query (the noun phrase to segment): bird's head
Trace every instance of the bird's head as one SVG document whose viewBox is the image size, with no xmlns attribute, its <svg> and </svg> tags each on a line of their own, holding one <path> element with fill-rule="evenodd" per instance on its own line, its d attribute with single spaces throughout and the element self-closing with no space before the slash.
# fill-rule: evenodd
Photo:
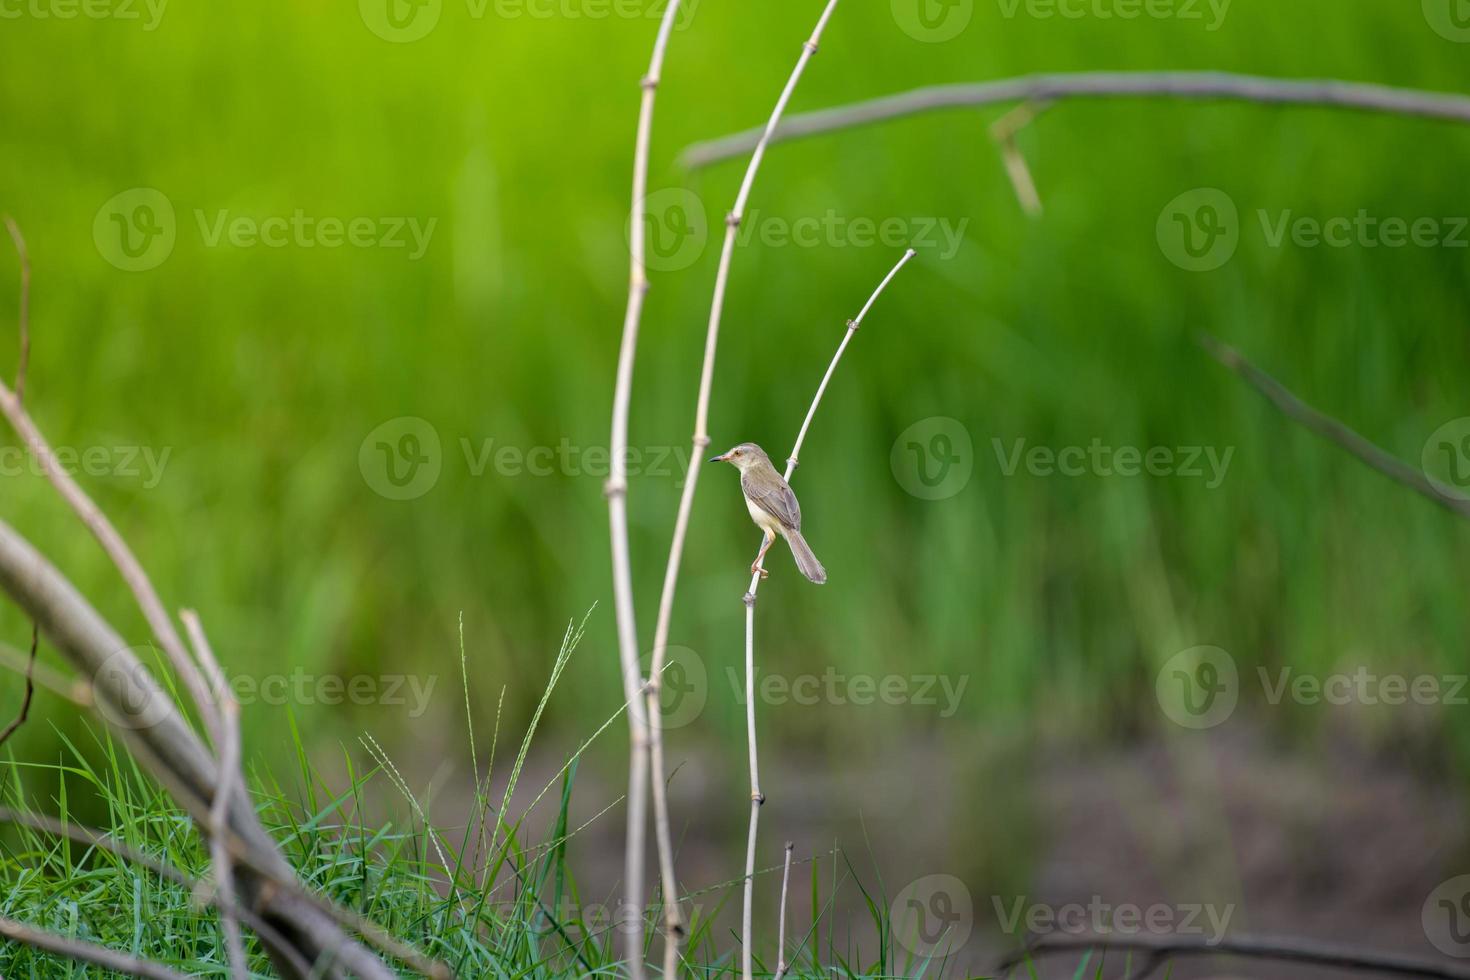
<svg viewBox="0 0 1470 980">
<path fill-rule="evenodd" d="M 738 445 L 721 455 L 712 458 L 709 462 L 728 462 L 734 465 L 743 472 L 753 466 L 763 464 L 770 465 L 770 460 L 766 453 L 756 444 L 747 442 Z"/>
</svg>

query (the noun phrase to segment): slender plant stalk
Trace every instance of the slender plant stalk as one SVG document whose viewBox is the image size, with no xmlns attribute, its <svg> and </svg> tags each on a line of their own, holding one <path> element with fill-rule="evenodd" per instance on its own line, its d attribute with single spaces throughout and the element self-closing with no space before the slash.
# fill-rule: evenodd
<svg viewBox="0 0 1470 980">
<path fill-rule="evenodd" d="M 647 689 L 647 715 L 658 718 L 660 710 L 659 697 L 678 576 L 704 451 L 709 445 L 708 420 L 718 339 L 732 261 L 740 225 L 771 134 L 775 131 L 837 5 L 838 0 L 827 0 L 820 16 L 780 94 L 763 131 L 764 137 L 756 142 L 732 209 L 728 214 L 708 322 L 698 396 L 690 465 L 681 496 L 660 597 Z M 672 850 L 661 724 L 652 725 L 649 752 L 654 774 L 653 793 L 660 859 L 664 867 L 664 902 L 667 926 L 664 977 L 674 977 L 678 951 L 677 944 L 682 932 L 682 916 L 672 874 Z M 630 779 L 630 813 L 633 797 Z"/>
<path fill-rule="evenodd" d="M 754 129 L 691 145 L 680 156 L 681 165 L 693 170 L 746 153 L 754 146 L 823 134 L 938 110 L 1027 101 L 1047 102 L 1083 98 L 1153 98 L 1245 101 L 1266 104 L 1315 105 L 1470 123 L 1470 96 L 1335 80 L 1285 79 L 1217 72 L 1077 72 L 1033 75 L 985 82 L 930 86 L 865 101 L 792 116 L 773 134 Z"/>
<path fill-rule="evenodd" d="M 763 557 L 758 555 L 750 585 L 742 600 L 746 607 L 745 653 L 746 657 L 745 691 L 751 796 L 751 803 L 745 869 L 742 920 L 742 980 L 751 980 L 753 947 L 752 925 L 755 860 L 759 813 L 766 799 L 760 788 L 755 711 L 754 622 L 756 595 L 762 577 Z M 784 476 L 789 483 L 799 463 L 799 455 L 816 412 L 839 362 L 866 315 L 894 277 L 916 254 L 909 248 L 885 277 L 856 316 L 847 322 L 844 335 L 819 385 L 788 460 Z"/>
<path fill-rule="evenodd" d="M 655 98 L 668 41 L 678 10 L 679 0 L 669 0 L 657 35 L 647 71 L 640 83 L 642 92 L 635 144 L 629 233 L 630 281 L 617 369 L 610 438 L 611 464 L 605 494 L 608 502 L 616 616 L 620 661 L 630 729 L 630 755 L 624 891 L 624 949 L 632 980 L 642 980 L 644 973 L 643 953 L 644 867 L 648 765 L 648 715 L 643 698 L 629 552 L 626 504 L 627 485 L 626 456 L 634 364 L 643 304 L 649 287 L 646 266 L 644 209 Z M 673 886 L 672 857 L 663 867 L 666 894 Z M 671 934 L 665 942 L 677 942 Z"/>
<path fill-rule="evenodd" d="M 215 887 L 233 980 L 247 980 L 248 970 L 239 923 L 232 910 L 236 904 L 233 868 L 228 846 L 228 826 L 230 799 L 239 782 L 240 753 L 239 705 L 214 654 L 197 613 L 192 610 L 182 610 L 180 616 L 196 657 L 203 666 L 212 688 L 215 707 L 221 720 L 218 752 L 220 776 L 209 811 L 209 837 Z"/>
<path fill-rule="evenodd" d="M 783 980 L 789 969 L 786 957 L 787 902 L 789 887 L 789 880 L 795 842 L 788 841 L 785 846 L 785 851 L 779 914 L 778 951 L 778 964 L 774 980 Z"/>
</svg>

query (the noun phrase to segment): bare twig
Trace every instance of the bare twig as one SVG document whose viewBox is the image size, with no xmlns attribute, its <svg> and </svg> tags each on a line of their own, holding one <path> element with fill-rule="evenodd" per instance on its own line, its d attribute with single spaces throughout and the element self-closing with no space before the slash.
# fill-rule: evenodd
<svg viewBox="0 0 1470 980">
<path fill-rule="evenodd" d="M 23 401 L 30 351 L 29 317 L 31 282 L 31 267 L 28 250 L 23 236 L 17 224 L 10 215 L 4 215 L 3 220 L 18 253 L 21 274 L 19 308 L 19 358 L 16 376 L 15 391 L 17 401 Z"/>
<path fill-rule="evenodd" d="M 696 169 L 746 153 L 760 142 L 781 142 L 939 110 L 1014 102 L 1125 97 L 1248 101 L 1269 104 L 1315 105 L 1470 123 L 1470 97 L 1338 80 L 1284 79 L 1215 72 L 1079 72 L 1034 75 L 984 82 L 925 87 L 879 98 L 790 117 L 770 137 L 754 129 L 691 145 L 679 157 L 684 168 Z"/>
<path fill-rule="evenodd" d="M 708 419 L 718 340 L 733 256 L 741 223 L 770 137 L 776 129 L 807 66 L 818 49 L 822 36 L 839 0 L 826 0 L 822 11 L 761 133 L 753 145 L 751 156 L 727 221 L 711 303 L 700 379 L 690 465 L 682 492 L 661 592 L 651 657 L 648 698 L 651 705 L 657 705 L 680 566 L 705 449 L 709 446 Z M 669 836 L 661 726 L 652 727 L 650 754 L 654 761 L 654 800 L 659 812 L 660 853 L 673 847 L 664 840 Z M 678 916 L 677 894 L 665 891 L 665 906 Z M 750 970 L 749 931 L 747 927 L 744 975 L 749 980 Z M 633 802 L 630 792 L 630 813 Z"/>
<path fill-rule="evenodd" d="M 0 936 L 39 949 L 79 962 L 88 963 L 121 973 L 150 980 L 189 980 L 186 976 L 160 964 L 78 940 L 62 936 L 30 925 L 6 918 L 0 918 Z"/>
<path fill-rule="evenodd" d="M 10 722 L 0 734 L 0 747 L 4 744 L 11 736 L 27 719 L 35 690 L 34 675 L 39 639 L 39 626 L 32 622 L 32 635 L 25 674 L 25 687 L 22 702 L 17 717 Z"/>
<path fill-rule="evenodd" d="M 219 738 L 219 718 L 213 710 L 209 690 L 197 666 L 186 651 L 174 626 L 144 569 L 114 526 L 73 478 L 59 465 L 51 448 L 16 395 L 0 381 L 0 413 L 8 419 L 56 490 L 97 539 L 127 584 L 171 664 L 182 680 L 216 743 Z"/>
<path fill-rule="evenodd" d="M 1202 346 L 1220 363 L 1234 372 L 1268 399 L 1284 414 L 1311 431 L 1341 447 L 1371 468 L 1462 517 L 1470 518 L 1470 502 L 1442 495 L 1420 470 L 1411 467 L 1371 442 L 1338 420 L 1323 413 L 1302 401 L 1278 381 L 1254 365 L 1236 350 L 1203 333 L 1199 339 Z"/>
<path fill-rule="evenodd" d="M 215 709 L 221 720 L 219 748 L 219 779 L 209 813 L 210 846 L 215 886 L 220 899 L 221 917 L 232 974 L 238 980 L 248 976 L 248 971 L 240 929 L 232 910 L 235 900 L 232 865 L 227 842 L 228 816 L 231 794 L 239 781 L 240 751 L 239 706 L 215 657 L 198 616 L 193 610 L 182 610 L 180 616 L 196 656 L 208 675 L 212 690 Z"/>
<path fill-rule="evenodd" d="M 742 919 L 742 971 L 744 980 L 751 979 L 753 947 L 752 920 L 755 859 L 759 812 L 766 799 L 760 788 L 755 717 L 754 616 L 757 591 L 763 574 L 763 551 L 757 557 L 749 587 L 742 600 L 746 607 L 745 624 L 746 684 L 745 693 L 751 793 L 751 804 L 745 868 Z M 787 463 L 785 479 L 789 482 L 799 464 L 800 452 L 816 412 L 839 362 L 866 315 L 900 269 L 914 257 L 915 251 L 909 248 L 884 278 L 855 317 L 847 322 L 846 330 L 822 379 L 801 427 Z"/>
<path fill-rule="evenodd" d="M 1037 188 L 1026 161 L 1016 142 L 1016 135 L 1046 109 L 1050 104 L 1027 102 L 1017 106 L 994 123 L 990 129 L 992 137 L 1001 149 L 1002 158 L 1016 195 L 1024 210 L 1031 218 L 1039 217 L 1043 209 Z"/>
<path fill-rule="evenodd" d="M 795 843 L 789 840 L 785 846 L 785 852 L 779 912 L 778 955 L 778 964 L 774 980 L 782 980 L 789 968 L 786 958 L 787 901 L 789 886 L 789 879 Z"/>
<path fill-rule="evenodd" d="M 1025 949 L 1009 954 L 997 966 L 995 973 L 1000 976 L 1033 956 L 1092 949 L 1112 949 L 1142 951 L 1150 954 L 1150 971 L 1171 957 L 1210 955 L 1271 959 L 1353 970 L 1386 973 L 1405 976 L 1467 980 L 1470 976 L 1470 968 L 1404 955 L 1351 947 L 1288 936 L 1274 937 L 1237 934 L 1214 941 L 1202 936 L 1137 935 L 1129 936 L 1047 936 Z"/>
<path fill-rule="evenodd" d="M 634 607 L 626 509 L 627 480 L 626 451 L 634 364 L 643 304 L 647 291 L 645 205 L 655 99 L 669 38 L 678 10 L 680 0 L 669 0 L 652 49 L 648 71 L 641 80 L 641 101 L 635 141 L 629 233 L 630 280 L 617 368 L 610 438 L 611 463 L 605 493 L 608 503 L 619 653 L 630 729 L 630 754 L 624 890 L 625 907 L 636 912 L 637 929 L 628 928 L 624 937 L 624 956 L 629 966 L 631 980 L 643 980 L 643 943 L 644 875 L 649 732 L 648 709 L 644 700 Z M 659 848 L 667 908 L 671 908 L 665 958 L 671 962 L 677 953 L 678 905 L 667 896 L 676 895 L 671 853 Z"/>
<path fill-rule="evenodd" d="M 208 823 L 208 807 L 219 775 L 217 765 L 173 703 L 112 628 L 62 574 L 11 527 L 0 520 L 0 584 L 80 673 L 92 679 L 95 700 L 108 707 L 104 714 L 143 765 L 156 777 L 177 803 L 202 826 Z M 325 976 L 340 976 L 345 968 L 373 980 L 390 980 L 385 966 L 342 933 L 332 915 L 316 905 L 319 900 L 305 892 L 263 828 L 248 801 L 236 798 L 231 803 L 231 846 L 250 871 L 242 874 L 241 891 L 246 904 L 257 909 L 273 930 L 258 933 L 284 977 L 306 977 L 294 963 L 324 964 Z"/>
<path fill-rule="evenodd" d="M 90 684 L 80 678 L 70 677 L 49 667 L 37 660 L 33 663 L 27 654 L 0 643 L 0 668 L 22 675 L 32 674 L 36 684 L 78 707 L 89 708 L 94 706 Z"/>
</svg>

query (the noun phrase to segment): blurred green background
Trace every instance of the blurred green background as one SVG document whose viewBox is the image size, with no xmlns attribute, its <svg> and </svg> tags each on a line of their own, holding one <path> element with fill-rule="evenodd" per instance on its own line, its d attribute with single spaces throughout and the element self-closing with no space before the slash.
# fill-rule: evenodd
<svg viewBox="0 0 1470 980">
<path fill-rule="evenodd" d="M 551 17 L 448 0 L 424 38 L 397 44 L 369 28 L 377 13 L 351 3 L 267 2 L 246 7 L 170 3 L 157 20 L 37 16 L 33 5 L 4 21 L 0 204 L 24 228 L 36 270 L 28 405 L 55 445 L 171 452 L 158 484 L 119 472 L 84 478 L 174 604 L 198 607 L 234 673 L 437 677 L 427 711 L 403 705 L 289 704 L 311 746 L 328 757 L 367 729 L 426 780 L 446 759 L 467 773 L 457 631 L 462 612 L 474 712 L 485 734 L 506 687 L 501 745 L 524 729 L 567 621 L 598 605 L 545 724 L 556 740 L 585 738 L 619 704 L 604 498 L 585 458 L 541 476 L 475 458 L 503 447 L 604 447 L 627 277 L 625 233 L 632 133 L 655 17 L 594 16 L 595 0 L 566 0 Z M 771 746 L 825 759 L 931 737 L 958 753 L 998 732 L 1112 741 L 1168 726 L 1154 699 L 1156 670 L 1179 650 L 1206 643 L 1228 649 L 1246 678 L 1258 667 L 1441 674 L 1465 669 L 1470 528 L 1288 423 L 1196 346 L 1199 330 L 1230 342 L 1306 398 L 1417 467 L 1430 433 L 1467 414 L 1467 248 L 1271 245 L 1258 216 L 1448 218 L 1467 214 L 1464 174 L 1470 131 L 1447 124 L 1311 109 L 1108 101 L 1057 105 L 1020 136 L 1047 210 L 1032 221 L 1019 208 L 986 127 L 1004 108 L 937 114 L 773 148 L 753 192 L 757 228 L 814 216 L 964 229 L 958 247 L 922 247 L 856 338 L 815 422 L 795 484 L 831 584 L 809 588 L 780 551 L 760 606 L 758 656 L 772 672 L 968 679 L 954 716 L 920 704 L 770 706 L 761 718 Z M 1036 6 L 977 0 L 967 28 L 940 44 L 914 38 L 888 3 L 847 0 L 793 101 L 794 112 L 930 84 L 1070 69 L 1216 69 L 1463 90 L 1470 48 L 1436 25 L 1433 3 L 1325 0 L 1190 7 L 1200 17 L 1041 17 Z M 845 322 L 902 250 L 832 230 L 806 246 L 755 236 L 736 253 L 711 409 L 714 449 L 753 439 L 783 459 Z M 692 191 L 715 238 L 742 173 L 738 162 L 687 175 L 673 161 L 685 144 L 763 122 L 815 18 L 818 3 L 700 1 L 673 35 L 656 118 L 652 187 Z M 739 772 L 744 714 L 725 678 L 739 663 L 745 570 L 757 543 L 729 470 L 707 467 L 701 479 L 671 639 L 695 652 L 710 679 L 706 708 L 675 738 L 724 747 Z M 687 454 L 718 241 L 654 273 L 637 366 L 631 442 L 648 452 Z M 0 479 L 0 513 L 55 559 L 130 638 L 144 627 L 95 545 L 33 475 Z M 1226 477 L 1005 474 L 996 454 L 1026 445 L 1234 449 Z M 310 218 L 434 221 L 426 249 L 209 243 L 219 213 L 255 222 L 300 211 Z M 1238 207 L 1239 249 L 1222 267 L 1197 273 L 1176 266 L 1155 229 L 1167 204 L 1195 188 L 1218 188 Z M 682 471 L 637 472 L 629 502 L 641 635 L 648 644 Z M 891 457 L 902 432 L 935 416 L 956 419 L 971 441 L 971 478 L 942 500 L 907 493 Z M 117 268 L 105 204 L 131 188 L 156 188 L 173 208 L 176 242 L 164 261 L 139 272 Z M 437 482 L 414 500 L 387 499 L 371 433 L 404 416 L 425 420 L 439 440 Z M 1415 763 L 1464 772 L 1470 729 L 1464 710 L 1364 712 L 1375 739 L 1417 731 Z M 43 691 L 34 720 L 11 746 L 17 757 L 51 758 L 76 712 Z M 245 710 L 248 751 L 268 765 L 287 759 L 283 706 L 255 703 Z M 1332 707 L 1272 709 L 1249 682 L 1241 699 L 1283 732 L 1317 732 Z M 1 258 L 4 368 L 12 371 L 17 266 Z M 28 624 L 4 606 L 0 637 L 20 648 Z M 7 716 L 20 699 L 13 676 L 0 692 Z M 624 737 L 619 725 L 601 758 L 613 766 Z"/>
</svg>

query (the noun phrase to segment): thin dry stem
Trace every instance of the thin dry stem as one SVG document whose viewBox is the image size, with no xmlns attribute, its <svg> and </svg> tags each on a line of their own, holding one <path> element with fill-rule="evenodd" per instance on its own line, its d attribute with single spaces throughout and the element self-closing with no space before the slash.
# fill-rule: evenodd
<svg viewBox="0 0 1470 980">
<path fill-rule="evenodd" d="M 0 918 L 0 935 L 12 941 L 34 947 L 80 963 L 88 963 L 121 973 L 150 980 L 189 980 L 186 976 L 161 964 L 53 933 L 30 925 L 6 918 Z"/>
<path fill-rule="evenodd" d="M 659 603 L 649 675 L 650 713 L 657 713 L 658 688 L 664 664 L 677 582 L 704 450 L 709 446 L 708 420 L 718 339 L 738 231 L 764 156 L 769 137 L 775 131 L 837 5 L 838 0 L 828 0 L 763 129 L 764 137 L 756 142 L 726 225 L 712 298 L 701 371 L 690 465 L 681 496 Z M 661 726 L 655 725 L 650 732 L 651 743 L 649 753 L 654 761 L 654 796 L 661 854 L 673 851 L 667 811 L 664 761 Z M 664 908 L 679 916 L 677 892 L 671 890 L 672 874 L 665 877 Z M 671 977 L 673 961 L 666 949 L 665 974 Z M 677 918 L 670 920 L 670 937 L 677 937 Z M 750 970 L 747 945 L 745 975 L 748 979 Z M 633 803 L 630 783 L 630 810 Z"/>
<path fill-rule="evenodd" d="M 1413 468 L 1371 442 L 1340 421 L 1305 403 L 1274 378 L 1253 364 L 1237 351 L 1208 335 L 1200 335 L 1200 343 L 1215 359 L 1235 373 L 1264 396 L 1285 415 L 1320 436 L 1334 443 L 1376 471 L 1462 517 L 1470 519 L 1470 501 L 1442 495 L 1420 470 Z"/>
<path fill-rule="evenodd" d="M 789 969 L 786 957 L 787 902 L 789 887 L 789 880 L 794 848 L 794 842 L 788 841 L 785 846 L 785 852 L 780 903 L 778 943 L 778 964 L 774 980 L 781 980 L 785 976 Z"/>
<path fill-rule="evenodd" d="M 626 506 L 627 481 L 626 454 L 634 363 L 643 304 L 649 285 L 646 269 L 644 209 L 655 97 L 669 38 L 678 10 L 679 0 L 670 0 L 665 10 L 650 59 L 648 71 L 641 82 L 641 100 L 635 143 L 629 235 L 630 253 L 630 281 L 616 376 L 610 439 L 611 463 L 607 489 L 619 653 L 630 727 L 630 754 L 624 894 L 625 907 L 637 911 L 638 931 L 628 929 L 624 939 L 624 952 L 632 980 L 642 980 L 644 973 L 643 952 L 644 866 L 649 739 L 647 713 L 643 699 L 629 551 Z M 663 864 L 665 895 L 673 890 L 672 856 Z M 672 928 L 665 943 L 677 943 Z"/>
<path fill-rule="evenodd" d="M 228 821 L 231 794 L 239 781 L 240 752 L 239 708 L 197 615 L 193 610 L 182 610 L 180 616 L 195 653 L 209 677 L 216 711 L 221 720 L 219 751 L 219 778 L 209 814 L 211 860 L 228 955 L 234 980 L 241 980 L 249 974 L 239 925 L 232 910 L 236 903 L 233 870 L 227 841 Z"/>
<path fill-rule="evenodd" d="M 751 785 L 751 804 L 745 868 L 742 916 L 742 980 L 751 980 L 753 948 L 752 924 L 755 857 L 760 807 L 766 802 L 759 783 L 755 703 L 754 619 L 757 592 L 763 575 L 763 552 L 757 556 L 749 588 L 742 599 L 746 607 L 745 666 L 748 750 Z M 895 276 L 915 255 L 914 249 L 908 249 L 879 284 L 857 315 L 846 323 L 846 330 L 822 379 L 800 429 L 787 463 L 785 478 L 789 483 L 800 461 L 800 453 L 813 420 L 839 362 L 867 314 Z"/>
<path fill-rule="evenodd" d="M 174 669 L 186 686 L 215 743 L 219 740 L 219 720 L 207 685 L 197 665 L 187 652 L 151 581 L 130 548 L 109 520 L 74 479 L 57 463 L 55 455 L 15 393 L 0 381 L 0 411 L 10 422 L 58 493 L 94 535 L 125 581 Z"/>
<path fill-rule="evenodd" d="M 25 673 L 25 687 L 22 702 L 17 717 L 10 722 L 0 734 L 0 747 L 14 734 L 14 732 L 26 722 L 34 695 L 35 685 L 34 676 L 39 639 L 39 625 L 33 622 L 32 627 L 32 635 Z"/>
<path fill-rule="evenodd" d="M 1267 104 L 1313 105 L 1470 123 L 1470 97 L 1459 95 L 1336 80 L 1284 79 L 1216 72 L 1078 72 L 1033 75 L 992 81 L 924 87 L 884 97 L 793 116 L 773 134 L 754 129 L 691 145 L 680 156 L 680 164 L 691 170 L 744 154 L 759 143 L 782 142 L 944 109 L 979 106 L 1024 101 L 1059 101 L 1064 99 L 1129 97 L 1243 101 Z"/>
</svg>

